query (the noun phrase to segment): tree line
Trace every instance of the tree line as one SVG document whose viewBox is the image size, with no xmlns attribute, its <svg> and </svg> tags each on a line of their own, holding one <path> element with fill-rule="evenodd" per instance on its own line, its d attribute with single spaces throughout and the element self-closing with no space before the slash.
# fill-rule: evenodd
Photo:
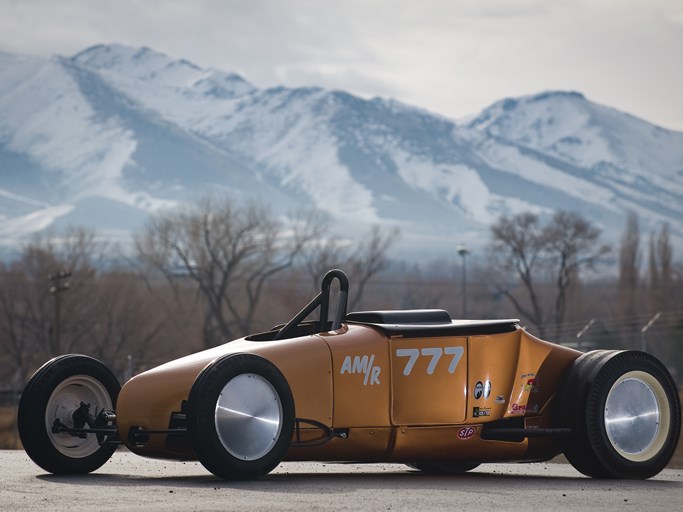
<svg viewBox="0 0 683 512">
<path fill-rule="evenodd" d="M 146 226 L 134 236 L 132 253 L 112 259 L 117 249 L 91 231 L 81 228 L 39 234 L 23 247 L 17 259 L 0 265 L 0 336 L 1 360 L 0 387 L 21 389 L 34 370 L 45 361 L 61 353 L 81 352 L 103 360 L 123 379 L 141 368 L 130 368 L 131 360 L 158 362 L 228 341 L 288 319 L 311 295 L 326 271 L 333 267 L 345 269 L 355 282 L 350 301 L 352 307 L 361 303 L 368 282 L 389 265 L 388 250 L 400 233 L 373 227 L 355 244 L 329 230 L 329 219 L 318 211 L 303 211 L 281 218 L 259 203 L 236 203 L 229 197 L 206 197 L 187 205 L 152 216 Z M 277 281 L 285 269 L 290 271 L 284 283 Z"/>
<path fill-rule="evenodd" d="M 518 316 L 529 331 L 549 340 L 566 338 L 566 328 L 577 329 L 594 317 L 634 319 L 633 333 L 613 340 L 604 337 L 600 340 L 617 347 L 633 342 L 643 318 L 656 311 L 674 312 L 671 322 L 683 322 L 680 280 L 683 274 L 675 262 L 666 224 L 649 238 L 647 272 L 641 272 L 643 250 L 635 214 L 628 217 L 618 250 L 601 241 L 600 229 L 577 213 L 559 212 L 547 218 L 528 212 L 500 217 L 491 227 L 490 244 L 471 269 L 467 289 L 457 287 L 458 259 L 432 272 L 391 261 L 391 249 L 401 233 L 372 226 L 356 243 L 330 230 L 329 219 L 319 212 L 305 210 L 282 218 L 260 203 L 238 203 L 227 197 L 207 197 L 173 210 L 158 213 L 134 236 L 133 250 L 113 261 L 114 247 L 83 227 L 38 235 L 23 247 L 18 258 L 0 265 L 0 344 L 2 363 L 0 387 L 20 389 L 41 363 L 61 353 L 81 352 L 103 360 L 123 379 L 151 365 L 273 326 L 290 318 L 313 294 L 326 270 L 342 267 L 352 282 L 349 310 L 436 307 L 457 311 L 466 293 L 471 317 L 489 318 Z M 618 277 L 587 276 L 610 260 L 618 259 Z M 676 327 L 671 330 L 671 352 L 676 353 Z"/>
</svg>

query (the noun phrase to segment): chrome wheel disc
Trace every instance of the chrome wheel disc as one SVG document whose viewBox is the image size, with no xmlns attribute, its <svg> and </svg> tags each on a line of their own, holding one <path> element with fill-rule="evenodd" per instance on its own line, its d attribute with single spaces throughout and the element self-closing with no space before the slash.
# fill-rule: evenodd
<svg viewBox="0 0 683 512">
<path fill-rule="evenodd" d="M 113 406 L 108 391 L 97 379 L 86 375 L 75 375 L 64 380 L 53 391 L 47 403 L 45 418 L 45 426 L 50 440 L 55 448 L 61 453 L 72 458 L 83 458 L 95 453 L 100 447 L 97 436 L 91 435 L 81 438 L 65 433 L 53 433 L 51 429 L 56 419 L 68 427 L 73 427 L 73 414 L 79 407 L 82 402 L 90 405 L 90 413 L 96 416 L 103 409 L 113 410 Z"/>
<path fill-rule="evenodd" d="M 657 454 L 666 440 L 670 419 L 667 399 L 663 388 L 659 382 L 649 374 L 641 371 L 633 371 L 622 375 L 610 389 L 605 404 L 604 417 L 605 429 L 611 445 L 622 457 L 635 462 L 645 461 Z"/>
<path fill-rule="evenodd" d="M 223 388 L 218 398 L 215 409 L 215 428 L 220 441 L 227 451 L 233 456 L 242 460 L 256 460 L 267 454 L 277 442 L 282 427 L 283 413 L 278 394 L 269 381 L 257 374 L 245 373 L 232 378 Z"/>
</svg>

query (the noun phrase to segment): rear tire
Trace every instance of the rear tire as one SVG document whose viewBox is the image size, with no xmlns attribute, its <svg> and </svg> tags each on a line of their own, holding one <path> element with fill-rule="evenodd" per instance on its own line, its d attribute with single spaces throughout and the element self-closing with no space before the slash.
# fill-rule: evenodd
<svg viewBox="0 0 683 512">
<path fill-rule="evenodd" d="M 572 433 L 563 446 L 564 454 L 576 469 L 586 475 L 599 478 L 646 479 L 658 474 L 669 462 L 677 446 L 681 427 L 681 405 L 676 385 L 663 364 L 649 354 L 635 351 L 595 351 L 583 355 L 577 359 L 571 368 L 558 395 L 561 424 L 571 427 Z"/>
<path fill-rule="evenodd" d="M 215 475 L 228 480 L 240 480 L 253 479 L 268 473 L 282 461 L 291 441 L 295 418 L 293 397 L 287 381 L 277 367 L 264 358 L 250 354 L 227 355 L 209 364 L 197 377 L 188 397 L 188 433 L 194 450 L 200 462 Z"/>
<path fill-rule="evenodd" d="M 56 419 L 68 427 L 73 427 L 72 415 L 82 402 L 89 404 L 94 417 L 103 409 L 113 411 L 121 387 L 114 374 L 100 361 L 84 355 L 65 355 L 50 360 L 32 376 L 22 394 L 18 410 L 18 431 L 25 451 L 36 464 L 50 473 L 59 474 L 82 474 L 91 472 L 102 466 L 111 456 L 116 448 L 115 444 L 100 444 L 98 436 L 90 434 L 83 438 L 64 433 L 53 433 L 51 429 Z"/>
<path fill-rule="evenodd" d="M 617 351 L 600 351 L 596 350 L 582 355 L 574 361 L 564 378 L 558 392 L 557 407 L 557 413 L 559 424 L 572 429 L 572 435 L 563 440 L 562 449 L 565 456 L 575 469 L 585 475 L 595 478 L 606 478 L 610 476 L 596 457 L 591 447 L 587 441 L 588 437 L 585 413 L 585 406 L 588 394 L 596 373 L 600 368 L 605 359 L 617 353 Z"/>
</svg>

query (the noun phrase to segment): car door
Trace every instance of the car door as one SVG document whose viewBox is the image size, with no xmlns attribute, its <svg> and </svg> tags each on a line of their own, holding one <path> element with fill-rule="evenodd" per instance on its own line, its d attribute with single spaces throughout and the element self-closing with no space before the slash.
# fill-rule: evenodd
<svg viewBox="0 0 683 512">
<path fill-rule="evenodd" d="M 427 337 L 425 338 L 391 338 L 390 344 L 392 400 L 391 411 L 392 424 L 409 426 L 455 424 L 462 423 L 466 420 L 467 397 L 467 337 Z"/>
<path fill-rule="evenodd" d="M 334 394 L 333 423 L 335 427 L 347 428 L 352 427 L 389 427 L 390 377 L 390 368 L 387 338 L 376 330 L 365 326 L 351 325 L 336 333 L 320 333 L 331 351 Z"/>
</svg>

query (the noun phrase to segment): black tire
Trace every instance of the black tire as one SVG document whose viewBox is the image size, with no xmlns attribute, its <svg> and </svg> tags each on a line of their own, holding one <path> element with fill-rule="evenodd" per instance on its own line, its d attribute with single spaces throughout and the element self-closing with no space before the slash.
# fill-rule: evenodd
<svg viewBox="0 0 683 512">
<path fill-rule="evenodd" d="M 197 377 L 189 393 L 187 415 L 188 433 L 194 451 L 202 465 L 215 475 L 228 480 L 244 480 L 257 478 L 270 472 L 282 461 L 291 441 L 295 419 L 294 400 L 289 386 L 285 378 L 276 366 L 264 358 L 249 354 L 226 355 L 207 365 Z"/>
<path fill-rule="evenodd" d="M 581 356 L 571 368 L 558 397 L 558 406 L 566 409 L 564 413 L 565 425 L 571 426 L 572 434 L 563 447 L 565 455 L 576 469 L 589 476 L 601 478 L 646 479 L 658 474 L 669 462 L 677 446 L 681 427 L 681 405 L 676 385 L 663 364 L 649 354 L 635 351 L 597 351 Z"/>
<path fill-rule="evenodd" d="M 21 396 L 18 411 L 18 431 L 25 451 L 34 462 L 46 471 L 56 474 L 85 474 L 96 470 L 109 460 L 116 448 L 115 444 L 100 444 L 97 436 L 92 435 L 82 438 L 63 433 L 53 433 L 51 428 L 56 418 L 69 427 L 73 426 L 72 415 L 82 401 L 90 404 L 91 412 L 96 416 L 102 409 L 113 410 L 121 387 L 115 375 L 100 361 L 84 355 L 63 355 L 48 361 L 31 377 Z"/>
<path fill-rule="evenodd" d="M 464 463 L 438 462 L 414 462 L 406 465 L 413 468 L 417 469 L 426 474 L 435 475 L 456 475 L 463 474 L 479 466 L 479 464 L 475 463 L 468 464 Z"/>
<path fill-rule="evenodd" d="M 610 476 L 599 462 L 587 440 L 587 428 L 585 414 L 585 406 L 589 392 L 597 371 L 605 360 L 619 351 L 612 351 L 596 350 L 582 355 L 575 360 L 562 381 L 556 402 L 556 413 L 560 427 L 570 427 L 573 435 L 564 439 L 562 445 L 562 451 L 573 467 L 583 474 L 595 478 L 605 478 Z"/>
</svg>

